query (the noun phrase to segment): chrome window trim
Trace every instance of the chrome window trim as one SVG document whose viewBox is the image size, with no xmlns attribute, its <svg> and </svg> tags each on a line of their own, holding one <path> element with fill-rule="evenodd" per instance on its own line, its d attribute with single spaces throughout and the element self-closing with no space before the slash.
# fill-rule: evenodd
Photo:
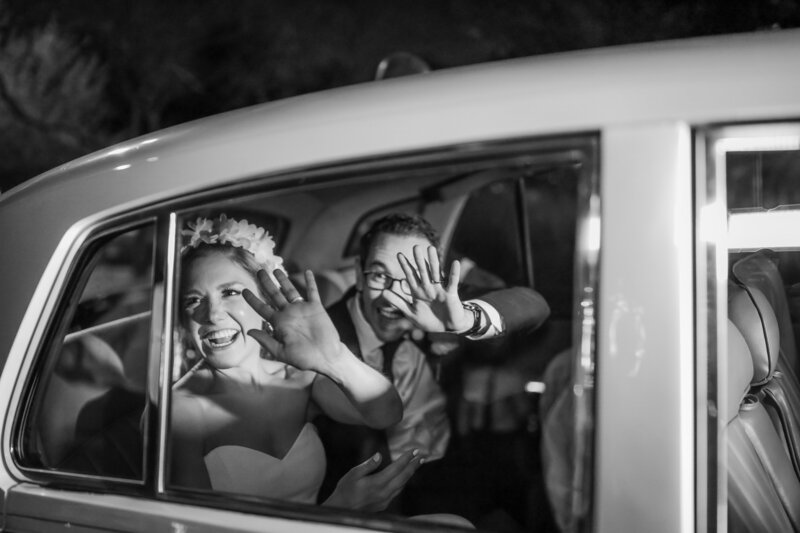
<svg viewBox="0 0 800 533">
<path fill-rule="evenodd" d="M 172 211 L 169 215 L 166 255 L 166 262 L 162 311 L 163 315 L 163 329 L 158 386 L 157 396 L 158 414 L 157 454 L 156 475 L 156 492 L 160 495 L 166 491 L 167 461 L 167 435 L 170 418 L 170 394 L 172 386 L 172 372 L 174 352 L 174 335 L 166 333 L 174 330 L 174 314 L 176 267 L 179 254 L 178 238 L 180 234 L 178 227 L 178 215 Z"/>
<path fill-rule="evenodd" d="M 594 501 L 593 488 L 596 484 L 594 473 L 595 413 L 595 383 L 599 271 L 602 231 L 600 184 L 600 162 L 601 136 L 595 135 L 591 151 L 587 150 L 591 167 L 590 172 L 582 172 L 578 185 L 578 199 L 576 229 L 576 251 L 574 279 L 575 291 L 573 298 L 576 306 L 576 314 L 573 326 L 573 338 L 578 341 L 577 356 L 573 362 L 573 393 L 575 397 L 575 421 L 572 428 L 575 447 L 573 457 L 574 470 L 572 483 L 577 489 L 573 494 L 572 510 L 578 518 L 577 531 L 592 531 L 594 523 L 593 505 Z"/>
<path fill-rule="evenodd" d="M 727 343 L 727 249 L 725 241 L 726 199 L 726 185 L 724 179 L 724 158 L 722 172 L 718 170 L 719 160 L 714 148 L 714 140 L 704 131 L 700 130 L 695 135 L 695 154 L 696 286 L 696 457 L 697 465 L 696 526 L 698 531 L 727 531 L 727 500 L 726 479 L 727 450 L 724 444 L 725 420 L 727 416 L 724 394 L 725 382 L 718 378 L 726 373 L 718 355 L 725 352 Z"/>
</svg>

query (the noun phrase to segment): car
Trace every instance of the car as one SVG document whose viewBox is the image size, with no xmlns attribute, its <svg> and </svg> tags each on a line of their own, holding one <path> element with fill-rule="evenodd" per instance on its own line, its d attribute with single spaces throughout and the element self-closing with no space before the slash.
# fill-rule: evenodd
<svg viewBox="0 0 800 533">
<path fill-rule="evenodd" d="M 796 67 L 800 30 L 780 30 L 595 49 L 497 62 L 386 80 L 296 97 L 214 116 L 145 135 L 67 163 L 0 195 L 0 290 L 4 308 L 0 336 L 2 439 L 0 529 L 11 531 L 395 531 L 459 529 L 389 513 L 358 512 L 180 486 L 170 479 L 172 388 L 196 359 L 176 335 L 181 229 L 198 217 L 222 212 L 268 228 L 292 278 L 302 287 L 302 270 L 313 270 L 326 305 L 353 286 L 359 238 L 372 221 L 389 212 L 402 211 L 424 215 L 441 233 L 445 263 L 462 258 L 468 278 L 482 287 L 528 286 L 545 296 L 552 312 L 542 328 L 489 341 L 457 342 L 446 336 L 422 338 L 440 349 L 433 364 L 448 395 L 454 437 L 470 456 L 479 486 L 452 481 L 451 493 L 431 496 L 461 498 L 481 514 L 477 528 L 498 531 L 800 531 L 800 456 L 797 452 L 800 299 L 800 72 Z"/>
</svg>

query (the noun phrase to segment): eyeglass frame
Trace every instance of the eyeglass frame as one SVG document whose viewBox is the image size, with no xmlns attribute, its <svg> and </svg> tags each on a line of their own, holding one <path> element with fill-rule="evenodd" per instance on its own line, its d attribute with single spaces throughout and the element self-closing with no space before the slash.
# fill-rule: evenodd
<svg viewBox="0 0 800 533">
<path fill-rule="evenodd" d="M 361 273 L 367 281 L 370 275 L 376 274 L 380 274 L 387 278 L 391 281 L 383 287 L 370 286 L 368 281 L 366 286 L 374 290 L 384 290 L 391 289 L 395 282 L 400 282 L 402 292 L 407 295 L 412 295 L 411 289 L 407 278 L 394 278 L 384 271 L 378 270 L 368 270 Z M 440 272 L 440 279 L 444 279 L 444 272 Z"/>
<path fill-rule="evenodd" d="M 369 270 L 361 272 L 366 282 L 367 287 L 374 290 L 384 290 L 391 289 L 394 285 L 395 282 L 399 282 L 401 291 L 407 295 L 412 295 L 411 289 L 409 284 L 407 278 L 396 278 L 381 270 Z M 385 277 L 389 283 L 384 283 L 382 287 L 369 284 L 371 277 L 377 274 Z"/>
</svg>

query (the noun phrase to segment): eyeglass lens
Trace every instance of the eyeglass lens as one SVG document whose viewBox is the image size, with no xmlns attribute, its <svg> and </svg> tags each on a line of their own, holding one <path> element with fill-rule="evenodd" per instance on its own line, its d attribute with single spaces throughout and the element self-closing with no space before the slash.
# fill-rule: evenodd
<svg viewBox="0 0 800 533">
<path fill-rule="evenodd" d="M 382 290 L 391 289 L 395 282 L 399 282 L 401 291 L 406 294 L 411 294 L 410 287 L 406 279 L 404 278 L 395 278 L 383 272 L 369 271 L 364 273 L 366 276 L 368 286 L 373 289 Z"/>
</svg>

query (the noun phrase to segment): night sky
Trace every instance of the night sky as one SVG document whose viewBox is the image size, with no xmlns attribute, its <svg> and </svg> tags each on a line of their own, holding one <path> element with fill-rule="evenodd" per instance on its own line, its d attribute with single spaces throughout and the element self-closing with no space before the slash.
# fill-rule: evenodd
<svg viewBox="0 0 800 533">
<path fill-rule="evenodd" d="M 705 0 L 701 1 L 499 0 L 412 0 L 401 2 L 365 0 L 217 0 L 69 0 L 0 0 L 0 181 L 2 190 L 66 161 L 113 143 L 181 122 L 240 107 L 334 87 L 372 81 L 381 58 L 398 51 L 413 53 L 434 69 L 576 49 L 713 34 L 771 30 L 800 26 L 800 0 Z"/>
</svg>

